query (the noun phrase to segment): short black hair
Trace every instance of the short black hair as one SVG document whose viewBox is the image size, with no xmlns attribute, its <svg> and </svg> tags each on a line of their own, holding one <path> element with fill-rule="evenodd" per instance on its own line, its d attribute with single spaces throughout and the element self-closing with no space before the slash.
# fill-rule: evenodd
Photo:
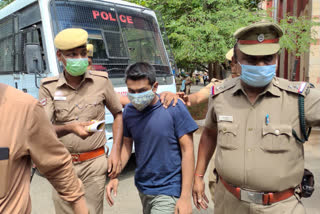
<svg viewBox="0 0 320 214">
<path fill-rule="evenodd" d="M 125 71 L 125 81 L 126 83 L 128 79 L 136 81 L 136 80 L 147 79 L 148 79 L 150 85 L 152 86 L 156 81 L 156 73 L 155 69 L 151 64 L 144 62 L 138 62 L 128 66 Z"/>
</svg>

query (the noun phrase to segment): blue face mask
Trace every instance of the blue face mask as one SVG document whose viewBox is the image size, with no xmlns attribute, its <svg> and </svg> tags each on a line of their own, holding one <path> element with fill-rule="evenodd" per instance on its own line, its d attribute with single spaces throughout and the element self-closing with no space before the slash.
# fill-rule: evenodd
<svg viewBox="0 0 320 214">
<path fill-rule="evenodd" d="M 140 93 L 128 93 L 128 97 L 133 106 L 138 110 L 141 111 L 147 107 L 151 103 L 155 96 L 155 93 L 151 90 Z"/>
<path fill-rule="evenodd" d="M 241 75 L 240 77 L 243 82 L 250 86 L 255 87 L 263 87 L 269 84 L 272 80 L 276 73 L 276 71 L 277 63 L 273 65 L 262 66 L 244 65 L 243 65 L 239 63 L 241 66 Z"/>
</svg>

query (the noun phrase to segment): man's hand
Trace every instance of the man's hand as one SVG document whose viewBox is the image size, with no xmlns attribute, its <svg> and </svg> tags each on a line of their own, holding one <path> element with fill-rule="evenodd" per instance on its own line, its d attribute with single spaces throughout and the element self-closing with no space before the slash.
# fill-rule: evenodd
<svg viewBox="0 0 320 214">
<path fill-rule="evenodd" d="M 170 105 L 172 103 L 172 106 L 175 106 L 178 101 L 179 98 L 182 102 L 184 102 L 181 98 L 179 94 L 180 92 L 177 93 L 177 94 L 170 92 L 163 92 L 161 93 L 160 94 L 160 100 L 164 107 L 164 108 L 168 108 Z M 173 101 L 173 104 L 172 102 Z"/>
<path fill-rule="evenodd" d="M 86 131 L 85 127 L 90 125 L 94 123 L 94 121 L 90 121 L 92 122 L 76 122 L 68 124 L 70 128 L 71 132 L 75 134 L 83 139 L 86 139 L 87 137 L 92 135 L 94 133 L 91 133 Z"/>
<path fill-rule="evenodd" d="M 116 178 L 120 173 L 122 168 L 122 165 L 120 157 L 121 157 L 121 153 L 119 149 L 113 147 L 110 154 L 108 158 L 108 176 L 112 179 Z"/>
<path fill-rule="evenodd" d="M 195 178 L 193 186 L 193 194 L 192 192 L 194 204 L 197 208 L 199 210 L 201 209 L 199 208 L 206 209 L 207 209 L 209 201 L 206 195 L 205 194 L 205 183 L 203 179 L 203 177 L 197 176 L 195 176 Z"/>
<path fill-rule="evenodd" d="M 192 209 L 191 198 L 185 198 L 181 197 L 177 202 L 175 208 L 175 210 L 174 214 L 192 214 Z"/>
<path fill-rule="evenodd" d="M 113 179 L 111 179 L 107 185 L 106 188 L 106 199 L 109 205 L 112 206 L 114 205 L 114 201 L 112 197 L 112 191 L 115 198 L 117 194 L 118 182 L 119 184 L 119 182 L 117 178 Z"/>
<path fill-rule="evenodd" d="M 187 95 L 183 92 L 177 92 L 176 94 L 178 95 L 180 99 L 182 99 L 185 105 L 190 106 L 191 106 L 191 102 L 189 98 L 189 95 Z"/>
</svg>

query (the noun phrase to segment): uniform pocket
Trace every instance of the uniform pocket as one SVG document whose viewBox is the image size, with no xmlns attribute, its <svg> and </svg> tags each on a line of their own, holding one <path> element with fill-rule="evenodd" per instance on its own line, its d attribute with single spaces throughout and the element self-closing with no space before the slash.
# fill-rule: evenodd
<svg viewBox="0 0 320 214">
<path fill-rule="evenodd" d="M 222 122 L 218 123 L 218 145 L 222 148 L 226 149 L 233 150 L 237 149 L 239 146 L 239 144 L 236 139 L 238 134 L 238 128 L 239 130 L 238 124 L 231 123 L 227 122 Z"/>
<path fill-rule="evenodd" d="M 101 111 L 104 111 L 104 106 L 102 101 L 103 100 L 97 97 L 95 98 L 91 98 L 86 100 L 85 108 L 83 112 L 85 116 L 86 116 L 88 120 L 92 120 L 97 119 L 98 116 Z"/>
<path fill-rule="evenodd" d="M 61 122 L 66 121 L 70 115 L 69 112 L 70 114 L 69 108 L 70 108 L 67 102 L 63 101 L 54 101 L 55 111 L 55 120 Z"/>
<path fill-rule="evenodd" d="M 262 132 L 262 134 L 261 149 L 265 151 L 278 153 L 279 152 L 285 152 L 289 151 L 290 147 L 290 140 L 292 137 L 292 126 L 288 125 L 280 125 L 271 124 L 267 125 L 264 125 Z"/>
<path fill-rule="evenodd" d="M 0 160 L 0 199 L 6 196 L 8 188 L 8 182 L 9 176 L 8 178 L 9 168 L 9 160 Z"/>
</svg>

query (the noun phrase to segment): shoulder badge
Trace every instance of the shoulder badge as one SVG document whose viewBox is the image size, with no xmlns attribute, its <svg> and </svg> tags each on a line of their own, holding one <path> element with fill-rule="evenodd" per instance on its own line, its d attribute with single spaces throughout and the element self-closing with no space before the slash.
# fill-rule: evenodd
<svg viewBox="0 0 320 214">
<path fill-rule="evenodd" d="M 108 78 L 108 73 L 103 71 L 99 71 L 91 70 L 93 71 L 89 71 L 89 72 L 91 75 L 103 77 Z"/>
<path fill-rule="evenodd" d="M 60 76 L 54 76 L 52 77 L 48 77 L 41 80 L 41 84 L 46 84 L 51 82 L 58 81 L 59 77 Z"/>
<path fill-rule="evenodd" d="M 47 103 L 47 98 L 44 98 L 39 101 L 42 106 L 45 106 Z"/>
<path fill-rule="evenodd" d="M 214 96 L 228 90 L 232 88 L 236 85 L 237 81 L 239 81 L 239 78 L 235 78 L 231 79 L 226 79 L 222 81 L 219 83 L 214 84 L 211 89 L 211 95 Z"/>
<path fill-rule="evenodd" d="M 308 95 L 309 91 L 310 93 L 310 88 L 312 88 L 312 86 L 310 83 L 306 82 L 295 82 L 280 78 L 277 78 L 275 83 L 273 84 L 277 87 L 283 90 L 284 90 L 304 96 Z"/>
</svg>

